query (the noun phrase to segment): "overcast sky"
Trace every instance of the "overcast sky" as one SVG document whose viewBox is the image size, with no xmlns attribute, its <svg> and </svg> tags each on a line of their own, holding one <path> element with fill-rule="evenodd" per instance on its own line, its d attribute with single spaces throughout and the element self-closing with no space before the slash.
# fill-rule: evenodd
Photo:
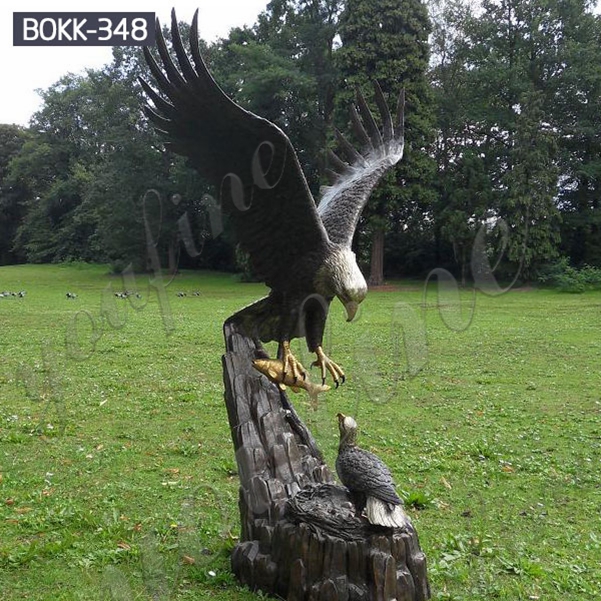
<svg viewBox="0 0 601 601">
<path fill-rule="evenodd" d="M 169 22 L 171 6 L 176 8 L 178 20 L 190 22 L 195 10 L 199 7 L 199 36 L 208 41 L 226 36 L 232 27 L 254 24 L 258 14 L 264 10 L 269 0 L 173 0 L 169 1 L 147 0 L 90 0 L 86 2 L 70 0 L 0 0 L 0 123 L 13 123 L 27 125 L 32 113 L 39 108 L 39 97 L 35 90 L 39 88 L 46 89 L 63 75 L 69 72 L 79 72 L 87 67 L 97 68 L 111 61 L 111 47 L 13 47 L 13 12 L 155 12 L 163 24 Z"/>
</svg>

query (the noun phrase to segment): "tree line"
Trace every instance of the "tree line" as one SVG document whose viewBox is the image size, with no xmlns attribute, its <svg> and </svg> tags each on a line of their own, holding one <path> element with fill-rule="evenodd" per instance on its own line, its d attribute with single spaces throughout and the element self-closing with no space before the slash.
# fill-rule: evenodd
<svg viewBox="0 0 601 601">
<path fill-rule="evenodd" d="M 349 131 L 349 109 L 358 86 L 371 99 L 371 82 L 377 78 L 393 109 L 401 86 L 406 90 L 406 154 L 396 170 L 379 186 L 362 216 L 354 246 L 373 285 L 385 277 L 421 275 L 436 267 L 448 268 L 465 282 L 470 276 L 472 250 L 478 233 L 486 230 L 486 251 L 497 261 L 500 276 L 520 270 L 524 279 L 536 278 L 555 263 L 572 269 L 601 266 L 601 20 L 589 0 L 485 0 L 477 6 L 466 0 L 292 0 L 272 0 L 253 27 L 232 29 L 228 37 L 202 47 L 209 67 L 222 88 L 242 106 L 278 124 L 291 138 L 315 196 L 327 181 L 328 148 L 335 148 L 334 127 Z M 227 226 L 214 218 L 219 197 L 183 159 L 167 151 L 140 109 L 145 101 L 137 76 L 150 77 L 139 48 L 115 47 L 112 62 L 101 69 L 66 75 L 42 93 L 42 105 L 27 128 L 0 124 L 0 263 L 82 261 L 110 263 L 115 271 L 149 269 L 149 245 L 160 255 L 166 266 L 248 271 L 248 261 L 237 249 Z"/>
</svg>

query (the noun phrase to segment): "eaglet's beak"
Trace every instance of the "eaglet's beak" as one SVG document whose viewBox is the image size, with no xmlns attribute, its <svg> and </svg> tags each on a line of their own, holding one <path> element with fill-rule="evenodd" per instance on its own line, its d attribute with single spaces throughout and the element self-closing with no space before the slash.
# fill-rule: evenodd
<svg viewBox="0 0 601 601">
<path fill-rule="evenodd" d="M 358 310 L 359 305 L 358 303 L 353 301 L 350 301 L 344 304 L 347 314 L 347 322 L 352 322 Z"/>
</svg>

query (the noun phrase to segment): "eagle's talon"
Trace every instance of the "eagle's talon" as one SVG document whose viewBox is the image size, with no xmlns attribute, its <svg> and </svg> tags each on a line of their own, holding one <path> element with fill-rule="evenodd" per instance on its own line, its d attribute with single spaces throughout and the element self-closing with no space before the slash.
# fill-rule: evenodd
<svg viewBox="0 0 601 601">
<path fill-rule="evenodd" d="M 335 363 L 326 356 L 321 346 L 318 346 L 315 351 L 317 355 L 317 360 L 312 365 L 320 368 L 322 380 L 322 384 L 325 384 L 327 372 L 331 373 L 336 389 L 341 384 L 345 382 L 345 375 L 342 369 Z"/>
<path fill-rule="evenodd" d="M 290 350 L 290 345 L 288 341 L 283 341 L 280 350 L 283 369 L 282 378 L 283 376 L 284 381 L 289 373 L 292 377 L 293 385 L 297 383 L 300 376 L 305 382 L 307 377 L 307 372 L 300 362 L 294 356 Z"/>
</svg>

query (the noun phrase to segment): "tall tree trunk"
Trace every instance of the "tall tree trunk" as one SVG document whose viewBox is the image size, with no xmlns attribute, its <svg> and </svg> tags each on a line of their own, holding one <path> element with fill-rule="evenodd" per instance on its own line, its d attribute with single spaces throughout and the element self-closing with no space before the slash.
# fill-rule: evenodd
<svg viewBox="0 0 601 601">
<path fill-rule="evenodd" d="M 223 324 L 227 351 L 222 360 L 225 391 L 225 400 L 240 480 L 239 499 L 241 534 L 231 556 L 232 570 L 239 580 L 253 590 L 259 590 L 287 601 L 425 601 L 431 598 L 427 574 L 426 559 L 420 547 L 417 532 L 411 524 L 401 529 L 389 529 L 371 526 L 365 519 L 357 516 L 346 489 L 334 483 L 334 477 L 309 431 L 299 418 L 287 395 L 253 368 L 252 360 L 267 355 L 256 339 L 247 336 L 235 315 Z"/>
<path fill-rule="evenodd" d="M 176 240 L 172 240 L 169 244 L 168 253 L 168 269 L 170 275 L 175 275 L 177 272 L 177 243 L 180 241 Z"/>
<path fill-rule="evenodd" d="M 371 286 L 381 286 L 384 282 L 383 264 L 384 254 L 384 230 L 380 228 L 376 228 L 373 233 L 372 240 L 370 274 L 368 284 Z"/>
</svg>

